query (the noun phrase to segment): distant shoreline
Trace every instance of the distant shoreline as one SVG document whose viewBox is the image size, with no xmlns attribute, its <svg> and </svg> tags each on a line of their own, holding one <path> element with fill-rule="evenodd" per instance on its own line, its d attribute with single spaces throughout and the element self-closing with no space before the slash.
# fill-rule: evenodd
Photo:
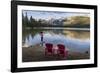
<svg viewBox="0 0 100 73">
<path fill-rule="evenodd" d="M 34 27 L 32 28 L 28 27 L 24 29 L 45 29 L 45 30 L 49 29 L 47 30 L 51 29 L 55 29 L 59 30 L 60 29 L 73 31 L 90 31 L 90 28 L 78 28 L 66 27 Z"/>
</svg>

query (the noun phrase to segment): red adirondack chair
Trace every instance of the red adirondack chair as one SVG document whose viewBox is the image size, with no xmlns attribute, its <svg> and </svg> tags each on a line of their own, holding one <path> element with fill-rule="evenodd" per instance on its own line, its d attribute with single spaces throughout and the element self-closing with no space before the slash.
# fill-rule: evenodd
<svg viewBox="0 0 100 73">
<path fill-rule="evenodd" d="M 46 43 L 45 46 L 46 46 L 45 51 L 45 55 L 53 55 L 53 51 L 54 53 L 53 48 L 53 44 L 49 43 Z"/>
<path fill-rule="evenodd" d="M 57 53 L 59 56 L 66 57 L 68 56 L 68 50 L 66 50 L 64 45 L 63 44 L 59 44 L 57 45 L 58 47 Z"/>
</svg>

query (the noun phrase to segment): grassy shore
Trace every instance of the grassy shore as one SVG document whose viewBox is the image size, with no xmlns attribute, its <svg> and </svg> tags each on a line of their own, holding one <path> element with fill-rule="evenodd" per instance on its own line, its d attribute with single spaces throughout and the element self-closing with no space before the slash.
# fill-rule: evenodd
<svg viewBox="0 0 100 73">
<path fill-rule="evenodd" d="M 69 50 L 68 55 L 66 58 L 59 57 L 57 54 L 55 54 L 51 56 L 45 56 L 45 55 L 44 51 L 45 53 L 44 47 L 40 46 L 40 44 L 36 44 L 38 45 L 33 46 L 26 48 L 28 47 L 23 47 L 22 50 L 22 61 L 25 62 L 29 62 L 42 61 L 51 61 L 64 60 L 76 60 L 85 59 L 89 59 L 90 56 L 89 53 L 85 53 L 73 52 Z"/>
</svg>

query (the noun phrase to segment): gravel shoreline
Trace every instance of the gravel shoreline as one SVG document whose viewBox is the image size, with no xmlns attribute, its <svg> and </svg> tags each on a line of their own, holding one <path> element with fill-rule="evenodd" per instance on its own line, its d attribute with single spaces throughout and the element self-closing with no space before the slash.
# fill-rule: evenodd
<svg viewBox="0 0 100 73">
<path fill-rule="evenodd" d="M 90 54 L 89 53 L 85 53 L 73 52 L 69 50 L 68 55 L 66 58 L 59 57 L 57 54 L 55 54 L 51 56 L 45 56 L 44 50 L 45 52 L 44 48 L 45 47 L 43 47 L 38 44 L 37 45 L 29 47 L 22 47 L 22 62 L 33 62 L 46 61 L 51 61 L 64 60 L 75 60 L 88 59 L 90 58 Z"/>
</svg>

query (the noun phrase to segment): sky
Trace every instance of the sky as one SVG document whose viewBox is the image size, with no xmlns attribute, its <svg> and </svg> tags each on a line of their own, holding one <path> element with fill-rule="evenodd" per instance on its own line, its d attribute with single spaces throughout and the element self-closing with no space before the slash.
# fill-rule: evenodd
<svg viewBox="0 0 100 73">
<path fill-rule="evenodd" d="M 36 19 L 43 19 L 48 20 L 52 18 L 57 19 L 62 18 L 66 18 L 72 16 L 89 16 L 89 13 L 83 13 L 69 12 L 61 12 L 47 11 L 40 11 L 30 10 L 32 11 L 28 10 L 24 10 L 21 12 L 25 15 L 24 16 L 26 15 L 26 12 L 29 19 L 31 16 Z"/>
</svg>

